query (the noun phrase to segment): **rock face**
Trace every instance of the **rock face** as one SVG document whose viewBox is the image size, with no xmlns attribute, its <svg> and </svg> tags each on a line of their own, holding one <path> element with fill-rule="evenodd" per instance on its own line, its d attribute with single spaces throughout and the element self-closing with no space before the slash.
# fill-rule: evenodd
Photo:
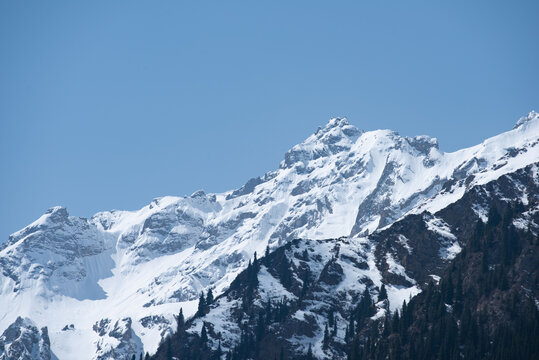
<svg viewBox="0 0 539 360">
<path fill-rule="evenodd" d="M 487 140 L 479 145 L 452 153 L 440 152 L 436 140 L 425 136 L 409 138 L 387 130 L 362 132 L 343 119 L 334 119 L 303 142 L 290 149 L 277 170 L 250 180 L 240 189 L 219 194 L 209 194 L 199 191 L 190 196 L 158 198 L 138 211 L 111 211 L 99 213 L 88 219 L 69 216 L 66 209 L 59 207 L 48 210 L 40 219 L 12 235 L 0 250 L 0 305 L 14 310 L 0 320 L 0 329 L 5 328 L 19 316 L 28 316 L 41 326 L 48 326 L 54 352 L 62 359 L 100 357 L 100 349 L 118 347 L 117 339 L 94 331 L 93 326 L 102 319 L 109 319 L 112 324 L 130 317 L 132 333 L 141 340 L 145 351 L 153 352 L 165 336 L 175 329 L 174 316 L 182 306 L 187 317 L 195 312 L 199 292 L 212 287 L 217 294 L 222 293 L 245 267 L 255 252 L 262 254 L 267 246 L 275 248 L 297 238 L 318 240 L 343 237 L 365 237 L 409 214 L 430 219 L 430 225 L 441 233 L 453 225 L 448 218 L 444 223 L 432 215 L 461 199 L 469 189 L 482 185 L 534 163 L 539 157 L 539 115 L 531 113 L 512 130 Z M 427 255 L 448 259 L 458 251 L 458 241 L 444 237 L 443 250 Z M 400 280 L 404 286 L 424 279 L 414 275 Z M 427 248 L 437 249 L 430 235 L 421 242 Z M 327 275 L 329 281 L 338 274 L 336 267 Z M 393 243 L 405 244 L 407 240 L 400 238 Z M 414 263 L 410 255 L 406 262 Z"/>
<path fill-rule="evenodd" d="M 100 338 L 97 343 L 96 359 L 101 360 L 128 359 L 133 355 L 142 352 L 142 344 L 139 338 L 134 333 L 131 326 L 132 322 L 131 318 L 124 318 L 113 323 L 108 319 L 103 319 L 93 325 L 93 329 L 99 336 Z"/>
<path fill-rule="evenodd" d="M 3 333 L 0 339 L 0 359 L 5 360 L 51 360 L 57 358 L 51 355 L 50 344 L 47 327 L 43 327 L 40 331 L 30 319 L 18 317 Z"/>
</svg>

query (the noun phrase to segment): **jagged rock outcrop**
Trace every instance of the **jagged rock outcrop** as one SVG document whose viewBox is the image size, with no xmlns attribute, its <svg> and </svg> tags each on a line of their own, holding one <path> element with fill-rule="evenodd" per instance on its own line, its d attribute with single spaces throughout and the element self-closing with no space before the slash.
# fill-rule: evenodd
<svg viewBox="0 0 539 360">
<path fill-rule="evenodd" d="M 34 322 L 27 318 L 18 317 L 3 333 L 0 337 L 0 360 L 46 360 L 57 359 L 51 354 L 50 343 L 47 327 L 38 329 Z"/>
</svg>

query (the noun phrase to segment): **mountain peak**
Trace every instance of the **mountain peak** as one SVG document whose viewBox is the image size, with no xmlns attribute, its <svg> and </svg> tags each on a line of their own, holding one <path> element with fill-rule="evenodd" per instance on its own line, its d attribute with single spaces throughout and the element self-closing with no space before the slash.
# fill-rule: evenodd
<svg viewBox="0 0 539 360">
<path fill-rule="evenodd" d="M 514 128 L 515 129 L 522 127 L 523 125 L 528 123 L 534 120 L 539 120 L 539 112 L 538 114 L 535 110 L 531 110 L 527 115 L 520 118 L 515 125 Z"/>
<path fill-rule="evenodd" d="M 336 117 L 330 119 L 325 127 L 327 128 L 330 127 L 342 127 L 350 125 L 350 124 L 346 117 Z"/>
<path fill-rule="evenodd" d="M 66 208 L 61 206 L 55 206 L 46 210 L 45 214 L 43 215 L 45 216 L 49 219 L 54 222 L 59 222 L 64 220 L 68 218 L 69 214 Z"/>
<path fill-rule="evenodd" d="M 342 137 L 342 135 L 352 138 L 357 138 L 362 132 L 354 126 L 344 117 L 336 117 L 330 119 L 327 124 L 322 128 L 320 126 L 314 135 L 319 140 L 328 140 L 332 137 Z"/>
<path fill-rule="evenodd" d="M 281 167 L 290 167 L 297 163 L 305 163 L 311 160 L 326 156 L 349 149 L 350 147 L 358 138 L 361 135 L 362 131 L 350 124 L 346 118 L 337 117 L 332 119 L 322 128 L 320 126 L 316 132 L 301 143 L 291 148 L 285 155 L 285 160 L 281 163 Z"/>
</svg>

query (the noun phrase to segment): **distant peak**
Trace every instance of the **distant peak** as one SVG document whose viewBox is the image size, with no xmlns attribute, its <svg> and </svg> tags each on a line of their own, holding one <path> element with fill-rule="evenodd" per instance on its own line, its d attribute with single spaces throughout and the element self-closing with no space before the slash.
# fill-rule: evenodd
<svg viewBox="0 0 539 360">
<path fill-rule="evenodd" d="M 199 190 L 195 191 L 193 194 L 192 193 L 190 197 L 193 198 L 202 198 L 206 197 L 206 194 L 204 190 Z"/>
<path fill-rule="evenodd" d="M 45 214 L 49 216 L 52 220 L 64 219 L 68 217 L 69 216 L 68 212 L 66 208 L 61 206 L 55 206 L 46 210 Z"/>
<path fill-rule="evenodd" d="M 336 131 L 343 131 L 347 129 L 353 129 L 355 133 L 360 131 L 352 125 L 350 123 L 345 117 L 336 117 L 330 119 L 327 124 L 323 127 L 319 127 L 315 134 L 320 137 L 324 134 Z"/>
<path fill-rule="evenodd" d="M 317 131 L 303 142 L 293 147 L 285 154 L 285 158 L 280 167 L 291 167 L 298 163 L 305 163 L 311 160 L 330 155 L 342 151 L 349 150 L 350 146 L 355 142 L 362 133 L 362 131 L 350 124 L 346 118 L 342 117 L 331 118 L 324 127 L 319 127 Z"/>
<path fill-rule="evenodd" d="M 336 118 L 331 118 L 326 126 L 327 127 L 341 127 L 345 126 L 350 125 L 350 124 L 346 117 L 334 117 Z"/>
<path fill-rule="evenodd" d="M 67 209 L 61 206 L 55 206 L 46 210 L 45 214 L 51 214 L 60 212 L 64 212 L 67 213 Z"/>
<path fill-rule="evenodd" d="M 327 124 L 323 128 L 319 127 L 315 135 L 318 140 L 327 140 L 328 136 L 333 138 L 338 137 L 344 135 L 351 138 L 357 138 L 362 132 L 354 126 L 350 124 L 348 120 L 344 117 L 336 117 L 330 119 Z"/>
<path fill-rule="evenodd" d="M 535 110 L 531 110 L 527 115 L 522 117 L 519 119 L 514 127 L 514 129 L 518 128 L 531 121 L 535 120 L 539 120 L 539 112 L 538 114 Z"/>
</svg>

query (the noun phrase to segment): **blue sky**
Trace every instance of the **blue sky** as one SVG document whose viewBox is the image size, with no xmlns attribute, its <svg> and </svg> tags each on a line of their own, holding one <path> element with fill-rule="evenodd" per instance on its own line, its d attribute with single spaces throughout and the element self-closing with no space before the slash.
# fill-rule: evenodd
<svg viewBox="0 0 539 360">
<path fill-rule="evenodd" d="M 478 143 L 483 139 L 511 128 L 518 117 L 539 106 L 539 1 L 321 1 L 273 2 L 101 1 L 1 1 L 0 6 L 0 240 L 39 217 L 49 206 L 65 205 L 72 215 L 89 216 L 100 210 L 140 208 L 156 196 L 189 194 L 200 188 L 214 193 L 241 186 L 247 179 L 276 168 L 286 150 L 308 136 L 331 117 L 346 116 L 355 126 L 367 130 L 390 127 L 404 135 L 427 134 L 438 138 L 442 150 L 450 151 Z"/>
</svg>

